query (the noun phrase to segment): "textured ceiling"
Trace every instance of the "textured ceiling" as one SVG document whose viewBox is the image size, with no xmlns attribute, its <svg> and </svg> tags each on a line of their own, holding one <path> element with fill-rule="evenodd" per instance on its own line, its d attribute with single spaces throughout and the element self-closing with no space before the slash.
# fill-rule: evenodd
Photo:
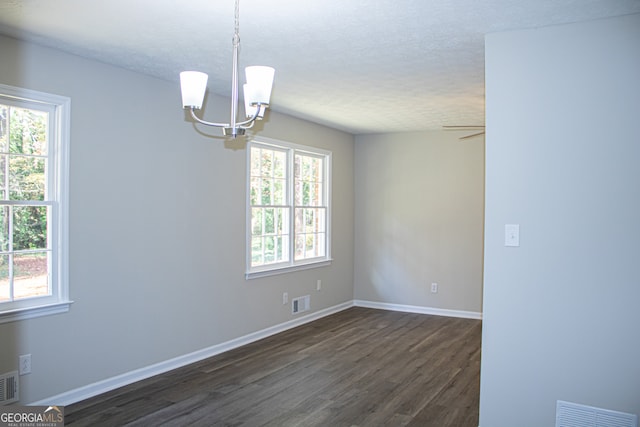
<svg viewBox="0 0 640 427">
<path fill-rule="evenodd" d="M 484 35 L 491 32 L 583 21 L 640 12 L 640 0 L 333 0 L 311 1 L 289 0 L 242 0 L 240 5 L 241 65 L 270 65 L 277 69 L 271 103 L 274 110 L 324 124 L 356 134 L 439 129 L 444 125 L 475 125 L 484 123 Z M 234 22 L 234 0 L 0 0 L 0 32 L 172 81 L 178 86 L 178 73 L 188 68 L 209 73 L 209 91 L 229 97 L 231 81 L 231 40 Z M 228 118 L 206 118 L 224 121 Z"/>
</svg>

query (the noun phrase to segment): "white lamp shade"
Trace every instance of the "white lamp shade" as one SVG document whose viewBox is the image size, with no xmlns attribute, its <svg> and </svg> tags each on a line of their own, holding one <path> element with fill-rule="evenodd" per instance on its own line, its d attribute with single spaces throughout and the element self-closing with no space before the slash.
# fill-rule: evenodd
<svg viewBox="0 0 640 427">
<path fill-rule="evenodd" d="M 273 83 L 275 70 L 271 67 L 263 66 L 252 66 L 246 67 L 245 71 L 247 83 L 250 87 L 249 99 L 249 103 L 256 103 L 269 104 Z M 247 102 L 247 95 L 245 92 L 245 102 Z"/>
<path fill-rule="evenodd" d="M 257 109 L 257 105 L 251 105 L 252 102 L 257 102 L 255 100 L 257 96 L 256 93 L 256 88 L 248 84 L 244 84 L 243 87 L 245 108 L 246 118 L 252 118 L 256 113 Z M 266 106 L 261 106 L 259 115 L 257 117 L 258 119 L 262 119 L 266 110 Z"/>
<path fill-rule="evenodd" d="M 208 77 L 206 73 L 195 71 L 185 71 L 180 73 L 180 77 L 182 98 L 183 108 L 189 107 L 193 107 L 197 109 L 200 109 L 202 105 L 205 93 Z"/>
</svg>

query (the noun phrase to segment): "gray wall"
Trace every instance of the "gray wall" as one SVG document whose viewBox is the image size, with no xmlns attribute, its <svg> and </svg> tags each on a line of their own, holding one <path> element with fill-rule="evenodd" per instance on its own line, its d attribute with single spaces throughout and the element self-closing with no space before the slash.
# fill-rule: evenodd
<svg viewBox="0 0 640 427">
<path fill-rule="evenodd" d="M 355 170 L 356 193 L 355 298 L 367 301 L 478 313 L 482 312 L 482 269 L 484 174 L 484 137 L 465 140 L 457 139 L 465 133 L 438 131 L 415 133 L 357 136 Z M 431 282 L 439 283 L 439 293 L 430 293 Z"/>
<path fill-rule="evenodd" d="M 486 39 L 486 215 L 483 343 L 482 356 L 480 423 L 482 427 L 553 426 L 557 399 L 640 414 L 640 260 L 640 137 L 637 130 L 640 113 L 640 14 L 601 21 L 488 35 Z M 520 223 L 520 248 L 504 247 L 504 224 Z"/>
<path fill-rule="evenodd" d="M 225 144 L 223 140 L 202 134 L 220 135 L 219 129 L 194 128 L 181 109 L 178 79 L 168 82 L 0 36 L 0 83 L 71 97 L 70 238 L 70 296 L 75 301 L 69 313 L 0 325 L 0 374 L 17 368 L 19 354 L 32 353 L 32 374 L 21 377 L 21 402 L 32 402 L 218 344 L 292 319 L 290 307 L 282 305 L 282 291 L 288 291 L 290 297 L 310 294 L 313 312 L 353 300 L 353 222 L 354 206 L 353 167 L 354 141 L 351 135 L 271 112 L 260 135 L 333 150 L 333 265 L 326 267 L 245 282 L 245 151 L 242 143 Z M 228 115 L 228 100 L 210 96 L 206 110 L 207 119 L 223 121 Z M 316 279 L 322 279 L 322 292 L 315 291 Z"/>
</svg>

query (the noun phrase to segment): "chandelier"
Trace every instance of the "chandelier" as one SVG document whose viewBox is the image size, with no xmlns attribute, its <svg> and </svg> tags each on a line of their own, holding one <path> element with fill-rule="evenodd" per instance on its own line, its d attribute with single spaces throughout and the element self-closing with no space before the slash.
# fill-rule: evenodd
<svg viewBox="0 0 640 427">
<path fill-rule="evenodd" d="M 205 93 L 208 77 L 206 73 L 195 71 L 185 71 L 180 73 L 181 89 L 183 108 L 188 108 L 194 120 L 205 125 L 223 128 L 223 134 L 235 138 L 239 135 L 244 135 L 246 130 L 252 127 L 256 120 L 261 120 L 269 104 L 275 71 L 273 68 L 264 66 L 250 66 L 245 69 L 247 83 L 243 85 L 245 112 L 245 120 L 238 122 L 238 54 L 240 41 L 239 32 L 239 0 L 235 1 L 235 32 L 232 40 L 233 46 L 231 104 L 231 115 L 229 123 L 218 123 L 205 121 L 196 115 L 195 110 L 201 109 Z"/>
</svg>

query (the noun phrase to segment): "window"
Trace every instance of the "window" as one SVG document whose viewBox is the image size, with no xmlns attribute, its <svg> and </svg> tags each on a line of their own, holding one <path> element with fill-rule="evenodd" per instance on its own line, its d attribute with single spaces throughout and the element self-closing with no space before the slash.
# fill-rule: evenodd
<svg viewBox="0 0 640 427">
<path fill-rule="evenodd" d="M 0 85 L 0 323 L 67 311 L 69 306 L 67 268 L 67 216 L 69 121 L 70 100 L 64 97 Z"/>
<path fill-rule="evenodd" d="M 327 265 L 330 261 L 330 187 L 331 153 L 323 150 L 261 138 L 248 143 L 248 171 L 247 260 L 247 278 L 257 277 L 305 268 Z"/>
</svg>

